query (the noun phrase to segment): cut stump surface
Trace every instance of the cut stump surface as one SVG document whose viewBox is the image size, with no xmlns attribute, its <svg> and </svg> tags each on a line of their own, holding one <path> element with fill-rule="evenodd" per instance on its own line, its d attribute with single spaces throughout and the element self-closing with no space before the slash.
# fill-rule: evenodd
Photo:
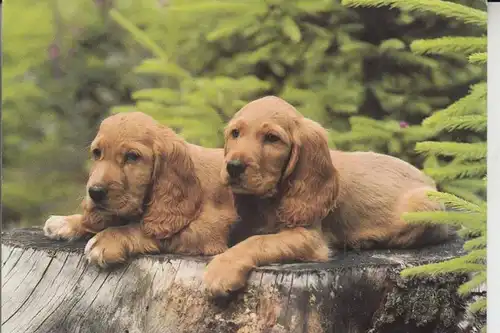
<svg viewBox="0 0 500 333">
<path fill-rule="evenodd" d="M 260 267 L 251 273 L 247 288 L 228 299 L 215 301 L 206 298 L 201 277 L 209 258 L 172 255 L 148 255 L 137 258 L 124 265 L 104 270 L 88 264 L 83 256 L 84 241 L 70 243 L 48 240 L 39 227 L 14 230 L 2 233 L 2 333 L 64 333 L 68 332 L 167 333 L 195 332 L 200 333 L 236 332 L 241 333 L 267 332 L 356 333 L 470 332 L 470 325 L 465 324 L 465 301 L 456 294 L 457 287 L 465 281 L 465 276 L 450 275 L 437 278 L 402 279 L 398 274 L 403 268 L 452 258 L 462 254 L 462 243 L 458 241 L 416 251 L 382 251 L 348 252 L 334 256 L 329 263 L 314 263 L 275 265 Z"/>
</svg>

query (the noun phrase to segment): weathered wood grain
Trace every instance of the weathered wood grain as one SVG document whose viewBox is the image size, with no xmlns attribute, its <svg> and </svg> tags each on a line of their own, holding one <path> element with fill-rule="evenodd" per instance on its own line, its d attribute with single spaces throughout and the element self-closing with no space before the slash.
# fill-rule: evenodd
<svg viewBox="0 0 500 333">
<path fill-rule="evenodd" d="M 82 254 L 85 242 L 64 243 L 46 239 L 39 228 L 13 230 L 2 235 L 2 333 L 118 332 L 123 333 L 237 332 L 242 333 L 265 332 L 353 333 L 472 332 L 473 325 L 465 323 L 464 300 L 459 298 L 454 290 L 465 280 L 465 276 L 449 276 L 437 278 L 422 278 L 405 281 L 397 273 L 404 267 L 451 258 L 461 254 L 461 242 L 456 242 L 417 251 L 389 251 L 349 252 L 335 256 L 330 262 L 322 264 L 309 263 L 265 266 L 257 269 L 251 274 L 246 290 L 224 300 L 209 300 L 205 295 L 201 277 L 208 259 L 173 255 L 142 256 L 125 265 L 103 270 L 87 264 Z"/>
</svg>

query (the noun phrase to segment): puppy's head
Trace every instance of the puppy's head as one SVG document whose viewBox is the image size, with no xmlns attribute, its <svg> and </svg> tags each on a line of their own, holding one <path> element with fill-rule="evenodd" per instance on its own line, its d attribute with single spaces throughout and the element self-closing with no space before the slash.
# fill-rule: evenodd
<svg viewBox="0 0 500 333">
<path fill-rule="evenodd" d="M 222 179 L 237 194 L 247 194 L 263 197 L 281 196 L 281 203 L 278 214 L 288 225 L 308 224 L 314 220 L 323 218 L 333 206 L 338 193 L 338 176 L 332 162 L 325 129 L 315 122 L 305 118 L 291 105 L 278 97 L 269 96 L 251 102 L 238 111 L 225 129 L 225 163 L 221 172 Z"/>
<path fill-rule="evenodd" d="M 140 112 L 116 114 L 107 118 L 102 122 L 97 135 L 91 145 L 92 165 L 87 185 L 86 206 L 94 210 L 110 215 L 127 218 L 144 214 L 146 209 L 149 216 L 162 215 L 161 211 L 167 209 L 171 205 L 177 205 L 177 199 L 185 198 L 186 191 L 190 190 L 190 186 L 193 182 L 191 173 L 193 169 L 191 160 L 186 157 L 185 144 L 170 128 L 161 125 L 149 116 Z"/>
</svg>

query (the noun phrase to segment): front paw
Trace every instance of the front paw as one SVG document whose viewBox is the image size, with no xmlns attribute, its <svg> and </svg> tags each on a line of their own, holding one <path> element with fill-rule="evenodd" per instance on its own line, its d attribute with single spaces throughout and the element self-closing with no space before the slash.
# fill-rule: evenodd
<svg viewBox="0 0 500 333">
<path fill-rule="evenodd" d="M 162 240 L 170 238 L 173 236 L 174 232 L 169 228 L 165 225 L 154 223 L 143 222 L 141 226 L 142 232 L 147 236 L 154 239 L 158 240 Z"/>
<path fill-rule="evenodd" d="M 251 265 L 247 265 L 240 261 L 234 260 L 229 256 L 224 253 L 214 257 L 207 267 L 204 276 L 204 282 L 206 286 L 208 294 L 212 297 L 223 297 L 227 296 L 232 292 L 243 288 L 246 284 L 248 274 L 251 269 Z"/>
<path fill-rule="evenodd" d="M 113 229 L 107 229 L 98 233 L 87 242 L 84 252 L 84 254 L 89 263 L 97 265 L 103 268 L 113 264 L 116 264 L 125 262 L 128 256 L 128 252 L 125 246 L 117 237 L 114 233 Z"/>
<path fill-rule="evenodd" d="M 81 218 L 80 214 L 73 216 L 51 216 L 47 219 L 43 228 L 44 234 L 48 237 L 52 239 L 61 240 L 66 240 L 70 241 L 79 238 L 81 235 L 71 222 L 70 218 Z"/>
</svg>

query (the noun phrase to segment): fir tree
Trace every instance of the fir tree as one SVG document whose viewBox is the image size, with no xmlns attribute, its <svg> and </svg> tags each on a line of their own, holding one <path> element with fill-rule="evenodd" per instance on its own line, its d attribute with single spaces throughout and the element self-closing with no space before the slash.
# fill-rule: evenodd
<svg viewBox="0 0 500 333">
<path fill-rule="evenodd" d="M 472 142 L 441 141 L 425 141 L 416 144 L 416 151 L 427 156 L 424 172 L 443 183 L 442 192 L 430 192 L 429 196 L 445 205 L 451 211 L 441 212 L 426 212 L 408 213 L 403 216 L 408 222 L 425 223 L 431 222 L 452 224 L 460 228 L 458 233 L 466 239 L 464 249 L 468 252 L 464 256 L 443 262 L 402 270 L 402 276 L 412 276 L 424 274 L 439 274 L 451 272 L 470 273 L 471 279 L 459 288 L 458 293 L 463 296 L 471 294 L 480 286 L 486 286 L 486 242 L 487 238 L 486 217 L 487 206 L 486 199 L 476 193 L 485 192 L 486 182 L 486 148 L 485 135 L 487 128 L 486 99 L 486 81 L 484 75 L 483 80 L 471 86 L 470 93 L 442 110 L 435 112 L 423 121 L 422 130 L 437 133 L 447 132 L 453 134 L 461 130 L 467 130 L 479 134 Z M 426 12 L 454 19 L 486 29 L 486 12 L 458 4 L 439 0 L 413 1 L 375 0 L 343 0 L 344 4 L 350 6 L 390 6 L 402 9 Z M 486 50 L 486 36 L 478 37 L 463 36 L 455 37 L 444 36 L 439 38 L 415 40 L 411 45 L 411 50 L 417 54 L 466 54 L 470 63 L 485 65 L 487 57 Z M 486 310 L 486 297 L 481 297 L 469 306 L 469 312 L 485 314 Z M 445 161 L 438 159 L 445 156 Z"/>
<path fill-rule="evenodd" d="M 158 78 L 158 87 L 135 93 L 136 103 L 133 108 L 138 108 L 178 128 L 188 140 L 211 146 L 221 146 L 221 127 L 241 105 L 264 94 L 275 94 L 293 103 L 303 114 L 320 122 L 331 131 L 330 142 L 333 147 L 346 150 L 373 150 L 398 156 L 414 163 L 413 144 L 418 141 L 435 133 L 430 130 L 411 126 L 402 131 L 406 124 L 417 125 L 435 109 L 443 107 L 472 82 L 477 81 L 482 73 L 480 66 L 471 65 L 457 56 L 431 58 L 409 52 L 409 44 L 417 38 L 442 32 L 457 33 L 464 30 L 463 26 L 405 11 L 349 9 L 341 5 L 339 1 L 280 0 L 266 1 L 248 0 L 235 3 L 231 1 L 197 0 L 190 1 L 172 0 L 162 8 L 155 4 L 154 10 L 146 9 L 152 1 L 143 0 L 144 13 L 137 15 L 133 8 L 111 11 L 112 18 L 133 35 L 135 40 L 149 50 L 150 56 L 135 72 Z M 116 108 L 115 113 L 132 108 Z"/>
<path fill-rule="evenodd" d="M 467 92 L 467 86 L 476 83 L 485 75 L 485 69 L 475 63 L 469 63 L 459 53 L 445 52 L 429 54 L 423 50 L 419 52 L 412 52 L 414 47 L 418 47 L 418 40 L 444 33 L 465 33 L 472 36 L 480 36 L 482 32 L 479 27 L 465 26 L 456 20 L 446 20 L 446 15 L 433 23 L 432 16 L 428 15 L 428 11 L 419 12 L 412 9 L 422 7 L 422 2 L 412 1 L 406 2 L 400 6 L 393 5 L 391 9 L 385 8 L 375 8 L 383 5 L 357 8 L 354 2 L 349 2 L 355 8 L 375 11 L 383 10 L 398 17 L 389 29 L 404 32 L 389 39 L 370 39 L 374 44 L 365 64 L 365 72 L 372 74 L 363 82 L 370 94 L 375 96 L 367 106 L 375 112 L 365 112 L 361 109 L 359 114 L 349 118 L 351 131 L 344 133 L 331 132 L 332 140 L 342 148 L 362 150 L 373 150 L 400 157 L 418 166 L 422 166 L 423 159 L 413 151 L 416 142 L 429 139 L 445 140 L 450 138 L 449 134 L 420 126 L 422 120 L 438 109 L 442 108 Z M 462 52 L 474 52 L 474 47 L 484 47 L 484 39 L 475 38 Z M 426 25 L 433 27 L 451 26 L 455 28 L 446 30 L 421 27 Z M 450 38 L 449 43 L 460 43 L 456 38 Z M 456 66 L 461 67 L 457 72 Z"/>
</svg>

